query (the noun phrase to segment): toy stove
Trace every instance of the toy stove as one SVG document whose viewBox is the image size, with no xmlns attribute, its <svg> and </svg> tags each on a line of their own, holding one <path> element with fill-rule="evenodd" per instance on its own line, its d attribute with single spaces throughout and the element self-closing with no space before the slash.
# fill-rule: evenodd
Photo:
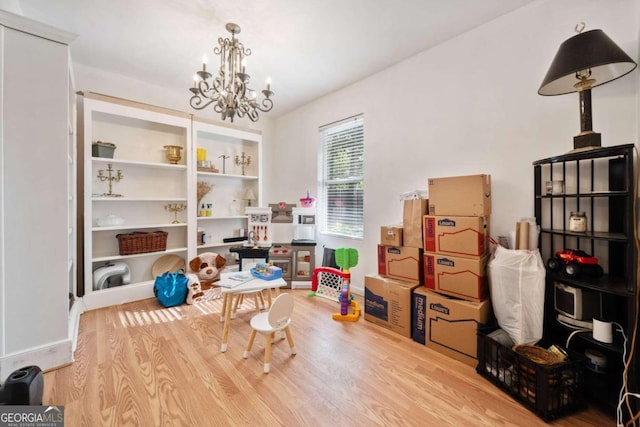
<svg viewBox="0 0 640 427">
<path fill-rule="evenodd" d="M 248 216 L 248 241 L 243 244 L 244 246 L 251 247 L 270 247 L 272 243 L 272 230 L 271 225 L 272 213 L 271 208 L 247 207 L 246 212 Z"/>
<path fill-rule="evenodd" d="M 315 208 L 300 208 L 288 203 L 269 204 L 273 212 L 272 228 L 273 244 L 269 254 L 269 261 L 283 270 L 283 277 L 289 283 L 291 288 L 310 288 L 313 271 L 315 267 Z"/>
<path fill-rule="evenodd" d="M 273 265 L 282 269 L 282 278 L 289 283 L 292 279 L 293 261 L 294 250 L 291 244 L 273 244 L 269 251 L 269 260 Z"/>
</svg>

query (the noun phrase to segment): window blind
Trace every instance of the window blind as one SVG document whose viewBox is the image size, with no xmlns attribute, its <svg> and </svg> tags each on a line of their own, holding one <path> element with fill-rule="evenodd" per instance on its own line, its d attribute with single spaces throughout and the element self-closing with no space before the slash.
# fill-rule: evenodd
<svg viewBox="0 0 640 427">
<path fill-rule="evenodd" d="M 363 238 L 364 206 L 363 202 L 364 196 L 363 180 L 364 176 L 364 117 L 361 115 L 324 126 L 319 128 L 320 139 L 319 174 L 319 182 L 320 231 L 324 233 L 355 238 Z"/>
</svg>

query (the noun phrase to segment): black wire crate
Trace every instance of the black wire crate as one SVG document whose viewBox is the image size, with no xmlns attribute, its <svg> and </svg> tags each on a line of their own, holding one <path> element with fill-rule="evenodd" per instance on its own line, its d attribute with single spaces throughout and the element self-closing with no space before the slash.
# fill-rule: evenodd
<svg viewBox="0 0 640 427">
<path fill-rule="evenodd" d="M 535 413 L 546 422 L 586 409 L 584 368 L 586 364 L 586 357 L 570 350 L 565 350 L 569 356 L 564 362 L 549 365 L 535 361 L 528 357 L 515 351 L 512 347 L 505 346 L 488 335 L 493 330 L 479 330 L 477 334 L 478 345 L 477 349 L 478 363 L 476 371 L 530 410 Z"/>
</svg>

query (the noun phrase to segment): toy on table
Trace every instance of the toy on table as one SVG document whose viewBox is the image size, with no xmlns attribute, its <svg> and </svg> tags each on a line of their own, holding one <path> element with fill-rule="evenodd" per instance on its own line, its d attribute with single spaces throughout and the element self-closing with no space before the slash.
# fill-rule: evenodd
<svg viewBox="0 0 640 427">
<path fill-rule="evenodd" d="M 256 266 L 250 269 L 252 276 L 265 280 L 273 280 L 277 279 L 282 278 L 282 269 L 271 264 L 263 263 L 258 263 Z"/>
<path fill-rule="evenodd" d="M 309 294 L 310 297 L 314 296 L 318 296 L 340 302 L 341 308 L 340 313 L 333 314 L 332 318 L 336 320 L 357 321 L 360 316 L 361 311 L 359 305 L 350 292 L 350 268 L 356 266 L 358 261 L 358 253 L 356 249 L 350 248 L 336 249 L 335 255 L 336 263 L 342 270 L 337 269 L 330 267 L 319 267 L 314 270 L 312 278 L 312 290 Z M 349 314 L 349 306 L 353 307 L 353 313 Z"/>
</svg>

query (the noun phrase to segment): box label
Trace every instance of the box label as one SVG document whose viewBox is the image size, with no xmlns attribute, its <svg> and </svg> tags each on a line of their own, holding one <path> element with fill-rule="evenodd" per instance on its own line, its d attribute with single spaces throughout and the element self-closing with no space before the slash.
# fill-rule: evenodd
<svg viewBox="0 0 640 427">
<path fill-rule="evenodd" d="M 452 260 L 447 258 L 440 258 L 436 261 L 438 265 L 441 265 L 451 267 L 455 267 L 455 261 Z"/>
<path fill-rule="evenodd" d="M 426 332 L 426 306 L 426 295 L 414 292 L 413 295 L 413 316 L 412 339 L 417 342 L 421 344 L 425 344 Z"/>
<path fill-rule="evenodd" d="M 365 287 L 365 312 L 384 321 L 388 321 L 388 303 L 383 297 L 372 292 L 369 288 Z"/>
<path fill-rule="evenodd" d="M 446 315 L 450 315 L 450 310 L 445 306 L 439 303 L 431 303 L 429 306 L 430 310 L 441 313 Z"/>
<path fill-rule="evenodd" d="M 424 232 L 425 236 L 424 237 L 424 242 L 425 250 L 427 251 L 436 252 L 436 228 L 435 224 L 436 220 L 434 217 L 429 217 L 425 216 Z"/>
<path fill-rule="evenodd" d="M 437 222 L 438 226 L 451 227 L 456 227 L 456 223 L 455 220 L 448 219 L 444 218 L 446 219 L 437 220 L 439 221 Z"/>
<path fill-rule="evenodd" d="M 378 274 L 383 276 L 387 274 L 386 263 L 386 255 L 385 246 L 383 245 L 378 245 Z"/>
<path fill-rule="evenodd" d="M 436 277 L 435 276 L 435 269 L 434 256 L 425 254 L 424 259 L 424 268 L 425 270 L 424 275 L 424 279 L 425 287 L 431 289 L 435 289 L 436 284 L 435 281 Z"/>
</svg>

